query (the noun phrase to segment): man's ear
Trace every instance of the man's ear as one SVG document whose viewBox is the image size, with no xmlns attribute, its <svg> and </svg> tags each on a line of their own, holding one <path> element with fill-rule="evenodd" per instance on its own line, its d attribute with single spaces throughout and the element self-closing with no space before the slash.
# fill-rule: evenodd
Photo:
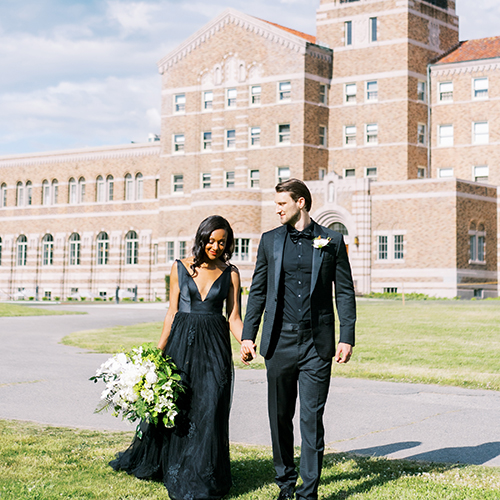
<svg viewBox="0 0 500 500">
<path fill-rule="evenodd" d="M 304 197 L 300 197 L 297 201 L 297 203 L 299 207 L 301 210 L 305 208 L 306 202 L 305 198 Z"/>
</svg>

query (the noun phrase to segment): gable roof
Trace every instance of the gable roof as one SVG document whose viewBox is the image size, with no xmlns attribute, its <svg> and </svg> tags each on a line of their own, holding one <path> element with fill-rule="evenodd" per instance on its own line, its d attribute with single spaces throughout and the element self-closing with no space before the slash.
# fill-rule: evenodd
<svg viewBox="0 0 500 500">
<path fill-rule="evenodd" d="M 440 59 L 434 64 L 456 63 L 476 60 L 489 59 L 500 57 L 500 36 L 492 37 L 460 42 L 458 46 Z"/>
<path fill-rule="evenodd" d="M 285 27 L 276 23 L 271 22 L 266 20 L 260 19 L 260 20 L 272 25 L 292 34 L 300 37 L 308 41 L 309 43 L 316 44 L 316 37 L 305 33 L 300 31 Z"/>
</svg>

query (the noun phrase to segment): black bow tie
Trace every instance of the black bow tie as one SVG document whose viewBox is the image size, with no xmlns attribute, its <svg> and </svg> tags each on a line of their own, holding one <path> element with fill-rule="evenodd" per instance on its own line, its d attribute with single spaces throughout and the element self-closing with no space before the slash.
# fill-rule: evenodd
<svg viewBox="0 0 500 500">
<path fill-rule="evenodd" d="M 289 230 L 289 234 L 291 241 L 295 244 L 302 238 L 312 240 L 314 237 L 312 229 L 312 227 L 309 227 L 302 231 L 298 231 L 297 229 L 290 227 Z"/>
</svg>

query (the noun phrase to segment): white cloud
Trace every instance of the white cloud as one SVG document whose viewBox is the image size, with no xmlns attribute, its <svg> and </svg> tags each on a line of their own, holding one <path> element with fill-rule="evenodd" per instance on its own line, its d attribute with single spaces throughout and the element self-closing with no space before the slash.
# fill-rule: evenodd
<svg viewBox="0 0 500 500">
<path fill-rule="evenodd" d="M 147 30 L 151 28 L 152 21 L 154 20 L 154 14 L 160 10 L 162 6 L 144 2 L 128 2 L 117 0 L 110 0 L 108 3 L 107 13 L 110 18 L 115 20 L 128 32 L 139 30 Z"/>
</svg>

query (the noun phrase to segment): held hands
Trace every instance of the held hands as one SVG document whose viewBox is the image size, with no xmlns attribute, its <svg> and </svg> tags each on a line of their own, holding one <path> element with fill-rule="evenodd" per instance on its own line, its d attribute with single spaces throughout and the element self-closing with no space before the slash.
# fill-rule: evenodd
<svg viewBox="0 0 500 500">
<path fill-rule="evenodd" d="M 255 350 L 256 346 L 253 341 L 249 340 L 243 340 L 241 343 L 241 348 L 240 352 L 241 356 L 241 360 L 245 365 L 249 365 L 249 362 L 256 358 L 257 355 Z"/>
<path fill-rule="evenodd" d="M 352 347 L 350 344 L 344 343 L 340 343 L 339 341 L 337 348 L 335 356 L 335 362 L 340 363 L 338 364 L 346 363 L 349 361 L 352 355 Z"/>
</svg>

